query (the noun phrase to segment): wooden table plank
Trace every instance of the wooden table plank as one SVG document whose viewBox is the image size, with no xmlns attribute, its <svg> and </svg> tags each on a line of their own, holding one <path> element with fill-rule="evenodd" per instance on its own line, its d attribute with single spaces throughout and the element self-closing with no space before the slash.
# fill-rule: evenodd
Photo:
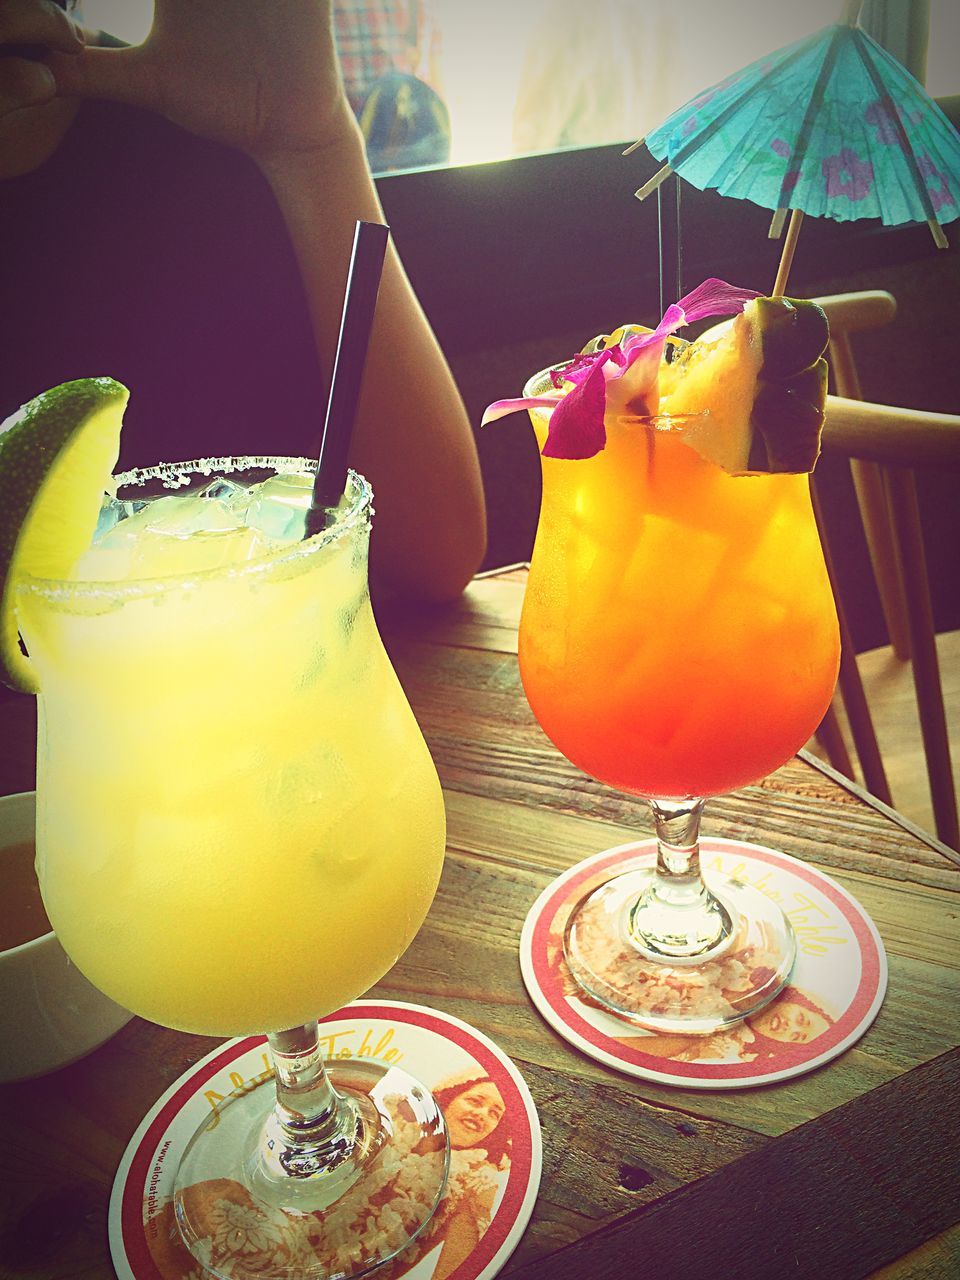
<svg viewBox="0 0 960 1280">
<path fill-rule="evenodd" d="M 935 1277 L 939 1280 L 948 1280 L 960 1274 L 960 1223 L 933 1237 L 893 1262 L 873 1273 L 871 1280 L 930 1280 Z"/>
<path fill-rule="evenodd" d="M 960 1172 L 955 1153 L 960 1140 L 960 1049 L 912 1071 L 903 1083 L 885 1085 L 763 1147 L 550 1256 L 509 1270 L 512 1280 L 622 1280 L 632 1261 L 658 1280 L 710 1280 L 722 1274 L 750 1276 L 752 1280 L 782 1280 L 784 1274 L 802 1280 L 829 1277 L 857 1280 L 907 1253 L 960 1220 Z M 895 1163 L 888 1159 L 891 1142 L 898 1154 Z M 932 1185 L 944 1193 L 931 1197 Z"/>
</svg>

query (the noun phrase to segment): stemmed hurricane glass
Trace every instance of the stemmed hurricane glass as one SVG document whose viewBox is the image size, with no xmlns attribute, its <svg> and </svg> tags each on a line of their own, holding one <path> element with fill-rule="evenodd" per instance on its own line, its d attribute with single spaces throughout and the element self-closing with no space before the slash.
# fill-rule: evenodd
<svg viewBox="0 0 960 1280">
<path fill-rule="evenodd" d="M 233 1212 L 270 1244 L 272 1273 L 325 1278 L 362 1275 L 403 1249 L 428 1222 L 441 1197 L 449 1161 L 443 1116 L 428 1091 L 399 1067 L 367 1058 L 324 1065 L 316 1019 L 337 1010 L 373 985 L 406 949 L 426 915 L 438 881 L 445 842 L 444 806 L 434 765 L 377 633 L 366 583 L 372 490 L 353 472 L 331 526 L 307 539 L 281 543 L 263 532 L 290 507 L 307 503 L 315 462 L 258 456 L 164 465 L 121 476 L 109 519 L 123 518 L 92 547 L 76 582 L 25 581 L 18 602 L 22 634 L 39 676 L 38 866 L 46 908 L 63 945 L 80 970 L 121 1005 L 162 1025 L 205 1035 L 244 1036 L 267 1030 L 272 1071 L 219 1104 L 183 1152 L 173 1207 L 185 1243 L 209 1272 L 233 1279 L 264 1272 L 260 1255 L 233 1251 L 220 1226 Z M 238 502 L 247 515 L 229 517 Z"/>
<path fill-rule="evenodd" d="M 592 457 L 542 457 L 542 504 L 520 625 L 519 667 L 530 706 L 548 736 L 571 762 L 605 784 L 649 801 L 656 832 L 656 861 L 640 856 L 587 895 L 574 909 L 565 931 L 565 956 L 572 975 L 593 1000 L 622 1018 L 652 1031 L 706 1034 L 744 1018 L 773 999 L 788 981 L 797 951 L 792 927 L 775 901 L 741 879 L 701 874 L 699 828 L 705 799 L 755 783 L 787 761 L 815 730 L 831 699 L 839 653 L 836 612 L 804 474 L 731 475 L 690 447 L 674 424 L 642 424 L 614 414 L 607 417 L 605 446 Z M 528 407 L 542 452 L 555 408 Z M 530 379 L 523 398 L 541 398 L 557 386 L 549 370 Z"/>
</svg>

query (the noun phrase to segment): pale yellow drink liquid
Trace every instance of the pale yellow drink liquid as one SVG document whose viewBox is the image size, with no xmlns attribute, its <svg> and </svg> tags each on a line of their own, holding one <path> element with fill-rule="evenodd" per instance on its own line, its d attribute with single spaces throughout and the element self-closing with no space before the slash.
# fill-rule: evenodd
<svg viewBox="0 0 960 1280">
<path fill-rule="evenodd" d="M 21 629 L 39 673 L 38 868 L 46 908 L 65 950 L 91 981 L 124 1007 L 161 1024 L 199 1033 L 232 1035 L 288 1028 L 335 1010 L 367 990 L 388 970 L 414 937 L 434 896 L 444 851 L 444 809 L 434 765 L 378 636 L 366 586 L 369 499 L 356 481 L 351 506 L 333 531 L 244 562 L 190 575 L 149 578 L 149 558 L 139 557 L 137 579 L 103 584 L 29 584 L 20 590 Z"/>
</svg>

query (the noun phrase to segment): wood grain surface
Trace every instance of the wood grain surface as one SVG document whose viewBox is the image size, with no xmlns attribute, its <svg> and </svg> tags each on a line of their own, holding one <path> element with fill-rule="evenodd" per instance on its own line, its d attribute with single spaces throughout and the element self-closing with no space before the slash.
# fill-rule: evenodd
<svg viewBox="0 0 960 1280">
<path fill-rule="evenodd" d="M 857 897 L 875 921 L 888 952 L 888 997 L 867 1035 L 834 1062 L 805 1076 L 760 1088 L 715 1092 L 677 1088 L 626 1077 L 576 1052 L 547 1026 L 527 997 L 517 961 L 520 928 L 532 901 L 557 873 L 595 851 L 653 832 L 644 805 L 583 777 L 556 752 L 532 718 L 519 682 L 515 645 L 526 572 L 522 568 L 477 579 L 457 605 L 417 611 L 395 604 L 377 611 L 386 642 L 439 769 L 448 809 L 448 856 L 428 922 L 401 961 L 370 994 L 427 1004 L 458 1016 L 491 1036 L 518 1063 L 537 1105 L 543 1129 L 543 1178 L 533 1220 L 502 1274 L 520 1280 L 602 1277 L 801 1277 L 933 1280 L 960 1274 L 960 948 L 957 941 L 960 877 L 957 855 L 808 756 L 798 757 L 762 783 L 708 804 L 704 833 L 771 845 L 826 871 Z M 50 1077 L 0 1088 L 0 1278 L 111 1277 L 106 1235 L 108 1193 L 124 1146 L 157 1096 L 217 1041 L 170 1031 L 135 1019 L 101 1050 Z M 0 792 L 33 787 L 34 711 L 28 699 L 0 702 Z"/>
</svg>

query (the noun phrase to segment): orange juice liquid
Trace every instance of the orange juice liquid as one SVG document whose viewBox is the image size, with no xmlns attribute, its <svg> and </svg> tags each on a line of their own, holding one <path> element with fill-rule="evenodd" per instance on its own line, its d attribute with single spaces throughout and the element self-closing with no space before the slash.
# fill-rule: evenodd
<svg viewBox="0 0 960 1280">
<path fill-rule="evenodd" d="M 621 790 L 648 797 L 711 796 L 757 781 L 784 763 L 814 732 L 831 699 L 839 665 L 839 638 L 835 607 L 811 506 L 807 475 L 731 476 L 684 445 L 680 434 L 607 421 L 607 448 L 590 460 L 543 459 L 543 500 L 520 628 L 520 669 L 528 700 L 543 729 L 568 759 L 589 774 Z M 549 417 L 537 409 L 530 414 L 542 447 Z"/>
</svg>

